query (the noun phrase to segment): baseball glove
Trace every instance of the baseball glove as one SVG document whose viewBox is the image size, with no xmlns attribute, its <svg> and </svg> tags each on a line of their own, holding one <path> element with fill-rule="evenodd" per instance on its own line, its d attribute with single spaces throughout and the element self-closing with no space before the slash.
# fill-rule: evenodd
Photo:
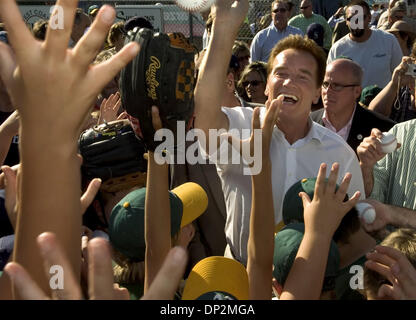
<svg viewBox="0 0 416 320">
<path fill-rule="evenodd" d="M 146 172 L 147 168 L 147 163 L 143 156 L 145 149 L 143 142 L 137 138 L 128 120 L 120 120 L 95 126 L 83 132 L 80 137 L 78 143 L 80 154 L 83 156 L 82 173 L 85 179 L 101 178 L 103 184 L 108 180 L 139 172 Z"/>
<path fill-rule="evenodd" d="M 181 33 L 173 33 L 169 34 L 157 33 L 145 28 L 139 29 L 137 28 L 130 32 L 126 42 L 135 41 L 140 44 L 140 52 L 133 61 L 122 70 L 120 78 L 120 89 L 122 104 L 128 114 L 135 132 L 138 137 L 142 139 L 149 150 L 154 151 L 160 142 L 153 141 L 155 132 L 152 124 L 151 107 L 158 106 L 163 128 L 173 131 L 175 139 L 175 146 L 177 145 L 176 134 L 178 121 L 184 121 L 185 129 L 189 129 L 193 119 L 194 105 L 194 97 L 193 93 L 195 84 L 194 71 L 195 67 L 194 60 L 195 49 Z"/>
</svg>

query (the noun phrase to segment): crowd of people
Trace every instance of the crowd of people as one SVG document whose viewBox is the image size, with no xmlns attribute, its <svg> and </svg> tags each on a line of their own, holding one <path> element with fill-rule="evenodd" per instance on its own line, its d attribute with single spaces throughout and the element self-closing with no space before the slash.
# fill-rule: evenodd
<svg viewBox="0 0 416 320">
<path fill-rule="evenodd" d="M 86 162 L 80 142 L 88 130 L 111 123 L 130 128 L 125 102 L 120 94 L 120 72 L 142 50 L 137 43 L 125 41 L 129 31 L 139 28 L 154 29 L 150 22 L 139 17 L 114 24 L 115 12 L 110 5 L 94 6 L 85 12 L 77 7 L 77 1 L 57 0 L 64 13 L 64 29 L 53 28 L 44 20 L 36 22 L 31 30 L 24 24 L 15 0 L 1 0 L 0 5 L 0 239 L 0 299 L 169 299 L 242 300 L 331 299 L 336 300 L 416 299 L 416 142 L 415 138 L 416 23 L 408 14 L 406 1 L 391 0 L 382 11 L 380 1 L 371 6 L 364 0 L 340 1 L 272 0 L 262 26 L 250 43 L 235 40 L 248 12 L 249 0 L 221 0 L 214 4 L 207 19 L 204 46 L 195 56 L 194 118 L 192 128 L 204 133 L 210 148 L 200 145 L 198 151 L 206 156 L 205 163 L 159 164 L 156 151 L 145 150 L 139 137 L 130 144 L 133 158 L 146 164 L 121 176 L 90 177 L 82 169 Z M 260 146 L 260 157 L 247 158 L 239 153 L 240 161 L 231 161 L 229 151 L 246 144 L 253 153 Z M 385 154 L 381 141 L 385 132 L 393 134 L 399 142 L 395 151 Z M 355 206 L 359 203 L 368 203 L 376 210 L 373 222 L 363 219 Z M 157 105 L 151 111 L 153 130 L 163 129 Z M 211 129 L 222 130 L 224 140 L 210 141 Z M 353 286 L 355 274 L 350 270 L 363 270 L 362 278 Z M 182 141 L 190 151 L 192 141 Z M 259 163 L 262 170 L 253 174 Z"/>
</svg>

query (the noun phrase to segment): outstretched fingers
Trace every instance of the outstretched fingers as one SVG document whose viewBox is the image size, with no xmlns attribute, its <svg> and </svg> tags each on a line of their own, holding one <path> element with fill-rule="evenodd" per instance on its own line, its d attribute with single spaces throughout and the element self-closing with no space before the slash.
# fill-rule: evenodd
<svg viewBox="0 0 416 320">
<path fill-rule="evenodd" d="M 139 52 L 139 46 L 136 42 L 132 42 L 127 45 L 123 47 L 123 49 L 110 59 L 100 64 L 93 67 L 88 74 L 86 79 L 88 83 L 91 83 L 92 89 L 91 87 L 92 92 L 100 92 L 104 86 L 108 84 Z"/>
<path fill-rule="evenodd" d="M 79 41 L 74 49 L 74 58 L 81 64 L 83 68 L 87 68 L 89 64 L 93 61 L 98 53 L 101 49 L 103 43 L 107 36 L 109 30 L 115 18 L 115 11 L 112 7 L 108 5 L 104 5 L 100 10 L 90 29 L 88 31 Z"/>
<path fill-rule="evenodd" d="M 15 287 L 20 298 L 24 300 L 45 300 L 49 299 L 43 291 L 39 287 L 36 282 L 32 279 L 25 269 L 19 264 L 15 262 L 9 262 L 4 268 L 4 270 L 9 277 Z"/>
<path fill-rule="evenodd" d="M 65 57 L 72 32 L 74 23 L 74 17 L 78 2 L 77 0 L 58 0 L 49 20 L 47 33 L 45 40 L 45 48 L 49 55 L 53 56 L 56 60 L 61 61 Z"/>
<path fill-rule="evenodd" d="M 315 197 L 319 198 L 323 196 L 325 191 L 326 185 L 326 173 L 327 165 L 326 163 L 322 163 L 320 166 L 318 173 L 317 178 L 315 185 L 314 196 Z"/>
<path fill-rule="evenodd" d="M 40 252 L 44 260 L 44 265 L 46 274 L 52 289 L 52 297 L 61 300 L 78 300 L 82 298 L 81 290 L 68 259 L 62 250 L 55 235 L 49 232 L 45 232 L 38 236 L 37 240 Z M 56 275 L 56 281 L 53 281 L 52 276 Z"/>
<path fill-rule="evenodd" d="M 114 281 L 110 250 L 109 245 L 107 240 L 100 238 L 95 238 L 88 242 L 88 266 L 89 270 L 88 274 L 89 294 L 90 299 L 107 300 L 114 299 Z"/>
</svg>

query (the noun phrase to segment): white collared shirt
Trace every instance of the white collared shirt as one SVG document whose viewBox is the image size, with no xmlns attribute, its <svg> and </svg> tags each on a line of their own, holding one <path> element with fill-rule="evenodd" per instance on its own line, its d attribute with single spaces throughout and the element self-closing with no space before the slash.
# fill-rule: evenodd
<svg viewBox="0 0 416 320">
<path fill-rule="evenodd" d="M 325 108 L 322 118 L 322 119 L 325 125 L 325 127 L 329 129 L 339 135 L 345 140 L 343 141 L 347 141 L 351 128 L 354 115 L 355 114 L 356 106 L 355 106 L 352 114 L 351 117 L 345 126 L 338 131 L 336 129 L 332 124 L 329 119 L 328 115 Z"/>
<path fill-rule="evenodd" d="M 338 183 L 340 183 L 347 171 L 353 175 L 348 191 L 350 197 L 358 190 L 364 196 L 364 185 L 360 167 L 355 153 L 341 137 L 309 119 L 310 129 L 307 135 L 290 146 L 283 133 L 275 126 L 270 149 L 270 155 L 272 163 L 272 184 L 274 201 L 275 219 L 276 225 L 282 221 L 282 206 L 285 193 L 296 182 L 304 178 L 316 177 L 321 163 L 326 162 L 329 169 L 335 161 L 340 164 Z M 243 175 L 243 164 L 216 164 L 218 173 L 221 180 L 227 211 L 227 217 L 225 229 L 227 243 L 236 259 L 245 264 L 247 263 L 247 247 L 249 232 L 251 205 L 251 179 L 249 175 Z M 226 114 L 229 120 L 229 129 L 251 129 L 253 109 L 240 107 L 230 108 L 223 107 L 222 111 Z M 260 112 L 260 118 L 263 123 L 266 109 L 262 108 Z M 248 138 L 250 134 L 246 133 L 243 138 Z M 224 151 L 220 149 L 220 154 Z M 328 175 L 331 170 L 327 170 Z"/>
</svg>

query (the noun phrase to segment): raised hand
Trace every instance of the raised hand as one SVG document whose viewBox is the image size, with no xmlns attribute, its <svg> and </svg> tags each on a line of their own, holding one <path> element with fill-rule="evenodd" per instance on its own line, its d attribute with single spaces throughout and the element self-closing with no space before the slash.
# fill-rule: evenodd
<svg viewBox="0 0 416 320">
<path fill-rule="evenodd" d="M 275 103 L 268 105 L 263 124 L 260 123 L 260 110 L 259 106 L 254 109 L 252 121 L 252 129 L 250 138 L 243 140 L 241 140 L 230 133 L 223 135 L 228 138 L 228 142 L 234 146 L 239 146 L 240 153 L 245 162 L 248 164 L 251 169 L 251 174 L 256 175 L 261 172 L 263 165 L 270 165 L 270 145 L 272 138 L 273 130 L 277 120 L 278 111 L 283 99 L 282 95 Z M 258 149 L 260 145 L 262 149 Z"/>
<path fill-rule="evenodd" d="M 349 210 L 354 207 L 360 197 L 360 193 L 358 190 L 348 201 L 344 201 L 352 175 L 348 172 L 344 177 L 342 183 L 336 191 L 336 184 L 339 168 L 339 163 L 334 163 L 331 170 L 328 180 L 325 179 L 326 175 L 326 164 L 321 164 L 315 186 L 314 196 L 312 202 L 305 192 L 300 193 L 303 202 L 304 210 L 305 232 L 310 231 L 316 234 L 326 235 L 332 238 L 342 219 Z"/>
<path fill-rule="evenodd" d="M 1 16 L 9 32 L 9 38 L 13 51 L 6 45 L 0 42 L 0 68 L 1 76 L 10 93 L 13 102 L 18 108 L 21 118 L 23 128 L 32 128 L 45 126 L 49 129 L 57 127 L 71 141 L 78 132 L 95 98 L 102 89 L 138 52 L 138 45 L 134 43 L 128 45 L 110 60 L 96 66 L 92 67 L 91 63 L 101 48 L 110 27 L 115 17 L 115 10 L 109 6 L 103 6 L 89 31 L 84 35 L 73 50 L 68 50 L 68 45 L 72 30 L 74 16 L 78 1 L 70 0 L 59 0 L 56 4 L 62 7 L 64 15 L 64 22 L 63 29 L 53 29 L 49 26 L 45 42 L 36 41 L 21 18 L 19 10 L 14 0 L 5 0 L 0 2 L 0 10 Z"/>
<path fill-rule="evenodd" d="M 114 94 L 111 94 L 109 98 L 107 99 L 103 99 L 103 100 L 100 107 L 100 115 L 97 124 L 101 124 L 105 122 L 109 122 L 113 121 L 118 120 L 117 115 L 118 112 L 121 106 L 121 102 L 120 93 L 118 92 Z"/>
<path fill-rule="evenodd" d="M 18 8 L 14 0 L 2 0 L 0 4 L 0 15 L 8 30 L 11 47 L 0 42 L 0 74 L 20 115 L 21 180 L 18 211 L 16 237 L 16 245 L 13 259 L 27 269 L 33 279 L 45 292 L 48 288 L 35 240 L 38 235 L 46 231 L 54 232 L 68 257 L 76 276 L 80 275 L 79 234 L 81 228 L 80 177 L 79 163 L 76 156 L 78 138 L 85 119 L 96 97 L 102 90 L 138 52 L 139 48 L 136 43 L 129 44 L 111 59 L 101 64 L 92 66 L 92 62 L 101 48 L 115 16 L 115 10 L 109 6 L 102 7 L 89 31 L 84 35 L 73 49 L 68 48 L 78 1 L 70 0 L 58 0 L 54 15 L 60 12 L 64 14 L 56 17 L 62 21 L 63 28 L 57 28 L 51 23 L 48 28 L 45 42 L 35 40 L 22 19 Z"/>
<path fill-rule="evenodd" d="M 211 9 L 211 14 L 214 18 L 214 22 L 230 25 L 233 27 L 230 31 L 236 31 L 239 29 L 241 24 L 245 18 L 248 10 L 248 0 L 219 0 L 221 1 L 216 1 L 215 5 Z"/>
<path fill-rule="evenodd" d="M 25 269 L 17 263 L 11 262 L 5 266 L 4 270 L 14 283 L 22 299 L 29 300 L 43 300 L 48 299 L 71 300 L 78 300 L 84 298 L 82 293 L 73 271 L 54 234 L 50 233 L 44 233 L 37 238 L 37 242 L 44 261 L 45 270 L 47 278 L 51 278 L 50 270 L 52 266 L 58 266 L 62 267 L 63 273 L 63 283 L 62 288 L 51 289 L 51 293 L 42 291 L 38 285 L 33 281 Z M 88 297 L 85 298 L 101 300 L 108 299 L 117 300 L 130 298 L 127 289 L 121 288 L 116 284 L 114 284 L 110 248 L 108 241 L 100 238 L 96 238 L 88 242 L 88 274 L 89 280 Z M 187 255 L 185 249 L 178 247 L 171 249 L 152 285 L 142 299 L 146 300 L 157 299 L 173 299 L 175 293 L 183 276 L 187 261 Z M 50 279 L 50 285 L 56 282 L 52 279 Z"/>
<path fill-rule="evenodd" d="M 375 251 L 367 254 L 368 261 L 364 264 L 367 268 L 376 272 L 377 272 L 390 282 L 390 284 L 382 284 L 378 291 L 378 297 L 383 299 L 406 300 L 416 300 L 416 269 L 409 261 L 405 255 L 397 249 L 385 246 L 376 246 Z"/>
</svg>

